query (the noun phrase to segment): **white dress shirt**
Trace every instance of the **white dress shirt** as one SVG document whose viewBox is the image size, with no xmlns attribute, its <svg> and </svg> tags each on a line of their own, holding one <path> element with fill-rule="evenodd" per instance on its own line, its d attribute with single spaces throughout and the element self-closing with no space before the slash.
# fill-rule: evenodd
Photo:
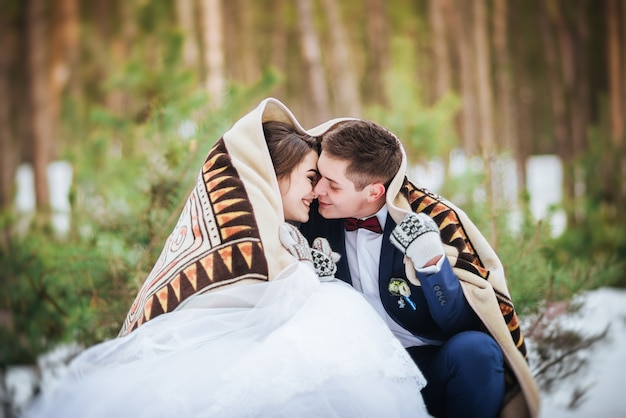
<svg viewBox="0 0 626 418">
<path fill-rule="evenodd" d="M 400 340 L 404 347 L 420 346 L 430 344 L 415 336 L 397 323 L 388 315 L 381 302 L 379 290 L 379 279 L 378 275 L 383 235 L 364 229 L 360 228 L 353 231 L 345 231 L 346 254 L 353 287 L 363 294 L 369 302 L 386 322 L 395 336 Z M 384 205 L 375 215 L 384 231 L 388 210 Z M 436 265 L 417 270 L 423 273 L 435 273 L 439 271 L 443 262 L 442 256 Z"/>
</svg>

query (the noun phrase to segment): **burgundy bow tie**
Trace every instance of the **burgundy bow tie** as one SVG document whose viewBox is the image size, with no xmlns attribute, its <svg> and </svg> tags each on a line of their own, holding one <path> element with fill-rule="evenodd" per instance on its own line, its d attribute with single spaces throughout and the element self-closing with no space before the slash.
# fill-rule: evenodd
<svg viewBox="0 0 626 418">
<path fill-rule="evenodd" d="M 344 219 L 344 226 L 347 231 L 353 231 L 359 228 L 364 228 L 371 231 L 379 234 L 383 232 L 380 224 L 376 216 L 372 216 L 372 217 L 362 220 L 355 218 L 348 218 Z"/>
</svg>

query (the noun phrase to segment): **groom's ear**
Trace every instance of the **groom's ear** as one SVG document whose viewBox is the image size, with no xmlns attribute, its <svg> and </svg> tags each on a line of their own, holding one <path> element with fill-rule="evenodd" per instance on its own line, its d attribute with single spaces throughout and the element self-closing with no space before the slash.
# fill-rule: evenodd
<svg viewBox="0 0 626 418">
<path fill-rule="evenodd" d="M 369 185 L 368 186 L 368 194 L 367 196 L 368 202 L 375 202 L 382 198 L 384 199 L 385 194 L 386 190 L 384 185 L 381 183 L 373 183 Z"/>
</svg>

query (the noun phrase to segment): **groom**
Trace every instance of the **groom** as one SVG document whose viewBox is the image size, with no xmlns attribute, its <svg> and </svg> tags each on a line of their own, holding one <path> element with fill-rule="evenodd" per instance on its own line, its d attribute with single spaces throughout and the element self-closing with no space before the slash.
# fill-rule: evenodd
<svg viewBox="0 0 626 418">
<path fill-rule="evenodd" d="M 318 236 L 327 237 L 332 249 L 342 255 L 337 266 L 336 277 L 350 284 L 362 293 L 383 318 L 420 368 L 428 382 L 422 393 L 429 412 L 435 416 L 460 417 L 495 417 L 500 413 L 505 393 L 505 365 L 502 347 L 485 330 L 483 323 L 466 298 L 459 280 L 445 254 L 437 223 L 425 213 L 408 213 L 397 226 L 389 214 L 386 202 L 389 185 L 398 173 L 404 158 L 400 143 L 394 135 L 375 123 L 362 120 L 346 120 L 336 124 L 322 135 L 322 149 L 318 164 L 320 178 L 313 191 L 318 197 L 317 205 L 312 206 L 310 220 L 300 228 L 309 241 Z M 404 257 L 412 261 L 420 286 L 406 277 Z"/>
</svg>

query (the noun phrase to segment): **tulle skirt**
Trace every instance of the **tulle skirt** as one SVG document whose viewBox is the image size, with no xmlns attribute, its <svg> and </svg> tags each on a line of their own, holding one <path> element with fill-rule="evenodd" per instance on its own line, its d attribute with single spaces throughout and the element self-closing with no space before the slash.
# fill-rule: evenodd
<svg viewBox="0 0 626 418">
<path fill-rule="evenodd" d="M 51 389 L 41 394 L 25 413 L 27 417 L 370 417 L 428 416 L 420 392 L 425 384 L 422 374 L 382 320 L 361 295 L 345 283 L 335 280 L 321 283 L 306 265 L 294 264 L 272 282 L 247 285 L 196 296 L 178 310 L 155 318 L 125 337 L 98 344 L 84 351 L 70 363 L 66 373 Z"/>
</svg>

